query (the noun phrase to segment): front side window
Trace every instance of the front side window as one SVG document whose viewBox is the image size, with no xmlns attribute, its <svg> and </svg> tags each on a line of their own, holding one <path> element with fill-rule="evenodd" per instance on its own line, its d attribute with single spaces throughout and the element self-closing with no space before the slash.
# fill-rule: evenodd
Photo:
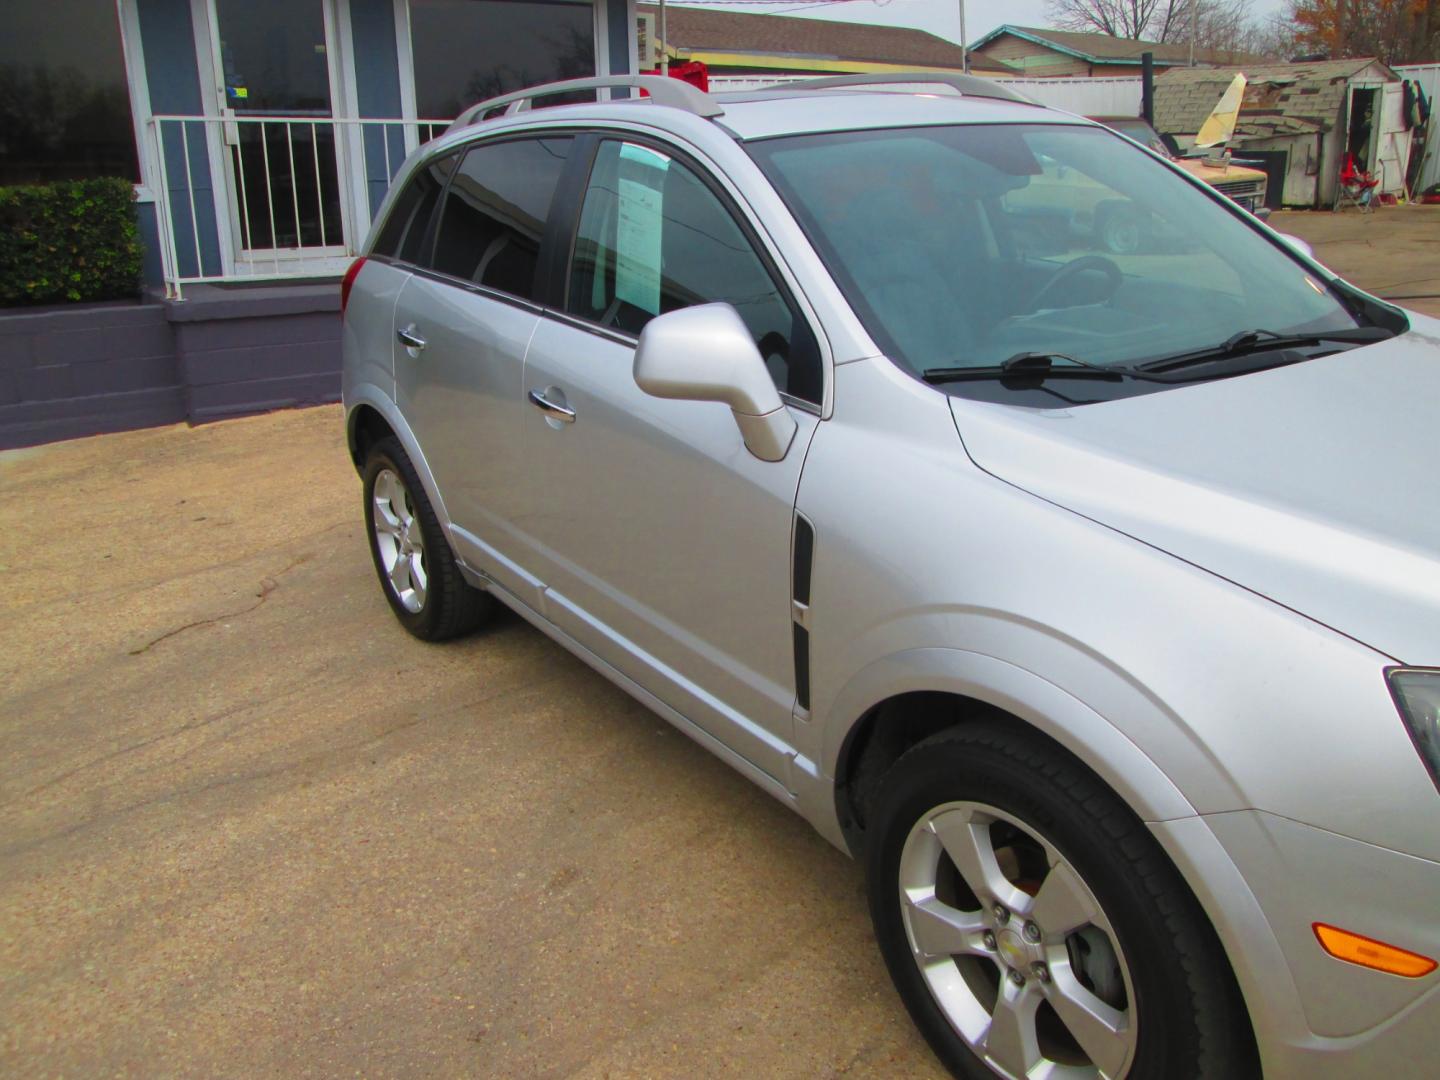
<svg viewBox="0 0 1440 1080">
<path fill-rule="evenodd" d="M 527 299 L 535 299 L 539 249 L 550 205 L 572 143 L 571 137 L 521 139 L 478 145 L 466 154 L 449 185 L 438 228 L 431 267 L 441 273 Z"/>
<path fill-rule="evenodd" d="M 820 359 L 813 333 L 775 280 L 744 231 L 718 196 L 687 166 L 657 150 L 630 142 L 606 141 L 597 154 L 581 214 L 569 280 L 566 307 L 573 315 L 635 335 L 656 315 L 694 305 L 722 301 L 734 306 L 749 329 L 780 391 L 813 403 L 820 400 Z"/>
<path fill-rule="evenodd" d="M 785 137 L 747 145 L 795 213 L 877 344 L 902 366 L 933 381 L 955 368 L 994 369 L 1027 353 L 1109 367 L 1158 363 L 1256 331 L 1276 335 L 1356 331 L 1357 320 L 1331 291 L 1292 257 L 1162 163 L 1100 127 L 1038 124 L 952 126 Z"/>
</svg>

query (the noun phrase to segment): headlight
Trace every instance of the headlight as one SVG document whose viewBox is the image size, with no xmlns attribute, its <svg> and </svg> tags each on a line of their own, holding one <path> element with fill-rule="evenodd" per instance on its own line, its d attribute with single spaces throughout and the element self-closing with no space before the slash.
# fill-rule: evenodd
<svg viewBox="0 0 1440 1080">
<path fill-rule="evenodd" d="M 1386 673 L 1391 692 L 1412 738 L 1436 785 L 1440 790 L 1440 670 L 1390 668 Z"/>
</svg>

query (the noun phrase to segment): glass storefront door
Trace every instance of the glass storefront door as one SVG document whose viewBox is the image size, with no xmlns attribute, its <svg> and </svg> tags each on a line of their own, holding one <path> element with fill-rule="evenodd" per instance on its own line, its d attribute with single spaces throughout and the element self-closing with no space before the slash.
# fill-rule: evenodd
<svg viewBox="0 0 1440 1080">
<path fill-rule="evenodd" d="M 324 0 L 213 0 L 217 76 L 229 118 L 225 133 L 241 258 L 291 251 L 318 254 L 317 249 L 342 248 L 345 243 L 333 108 L 332 63 Z"/>
</svg>

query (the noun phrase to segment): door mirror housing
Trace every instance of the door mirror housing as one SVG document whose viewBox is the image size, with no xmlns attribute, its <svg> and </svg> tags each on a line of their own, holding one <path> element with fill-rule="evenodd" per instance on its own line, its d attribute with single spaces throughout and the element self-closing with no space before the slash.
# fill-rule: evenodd
<svg viewBox="0 0 1440 1080">
<path fill-rule="evenodd" d="M 681 309 L 653 318 L 642 331 L 635 354 L 633 373 L 636 384 L 649 395 L 667 399 L 720 402 L 729 406 L 748 450 L 763 461 L 780 461 L 785 457 L 798 426 L 783 403 L 755 342 L 738 312 L 728 303 L 714 303 Z"/>
</svg>

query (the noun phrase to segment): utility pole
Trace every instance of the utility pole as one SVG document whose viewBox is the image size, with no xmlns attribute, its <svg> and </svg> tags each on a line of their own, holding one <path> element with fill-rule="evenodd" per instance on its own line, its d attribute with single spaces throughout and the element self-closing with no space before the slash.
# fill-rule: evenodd
<svg viewBox="0 0 1440 1080">
<path fill-rule="evenodd" d="M 1189 0 L 1190 18 L 1189 67 L 1194 68 L 1196 64 L 1196 42 L 1197 36 L 1199 0 Z M 663 0 L 661 0 L 662 4 L 663 13 Z"/>
<path fill-rule="evenodd" d="M 668 41 L 666 17 L 666 7 L 665 0 L 659 0 L 659 24 L 660 56 L 659 71 L 662 76 L 668 76 Z"/>
<path fill-rule="evenodd" d="M 965 8 L 965 0 L 959 0 L 959 20 L 960 42 L 962 65 L 962 71 L 968 75 L 970 68 L 969 52 L 967 45 Z"/>
</svg>

